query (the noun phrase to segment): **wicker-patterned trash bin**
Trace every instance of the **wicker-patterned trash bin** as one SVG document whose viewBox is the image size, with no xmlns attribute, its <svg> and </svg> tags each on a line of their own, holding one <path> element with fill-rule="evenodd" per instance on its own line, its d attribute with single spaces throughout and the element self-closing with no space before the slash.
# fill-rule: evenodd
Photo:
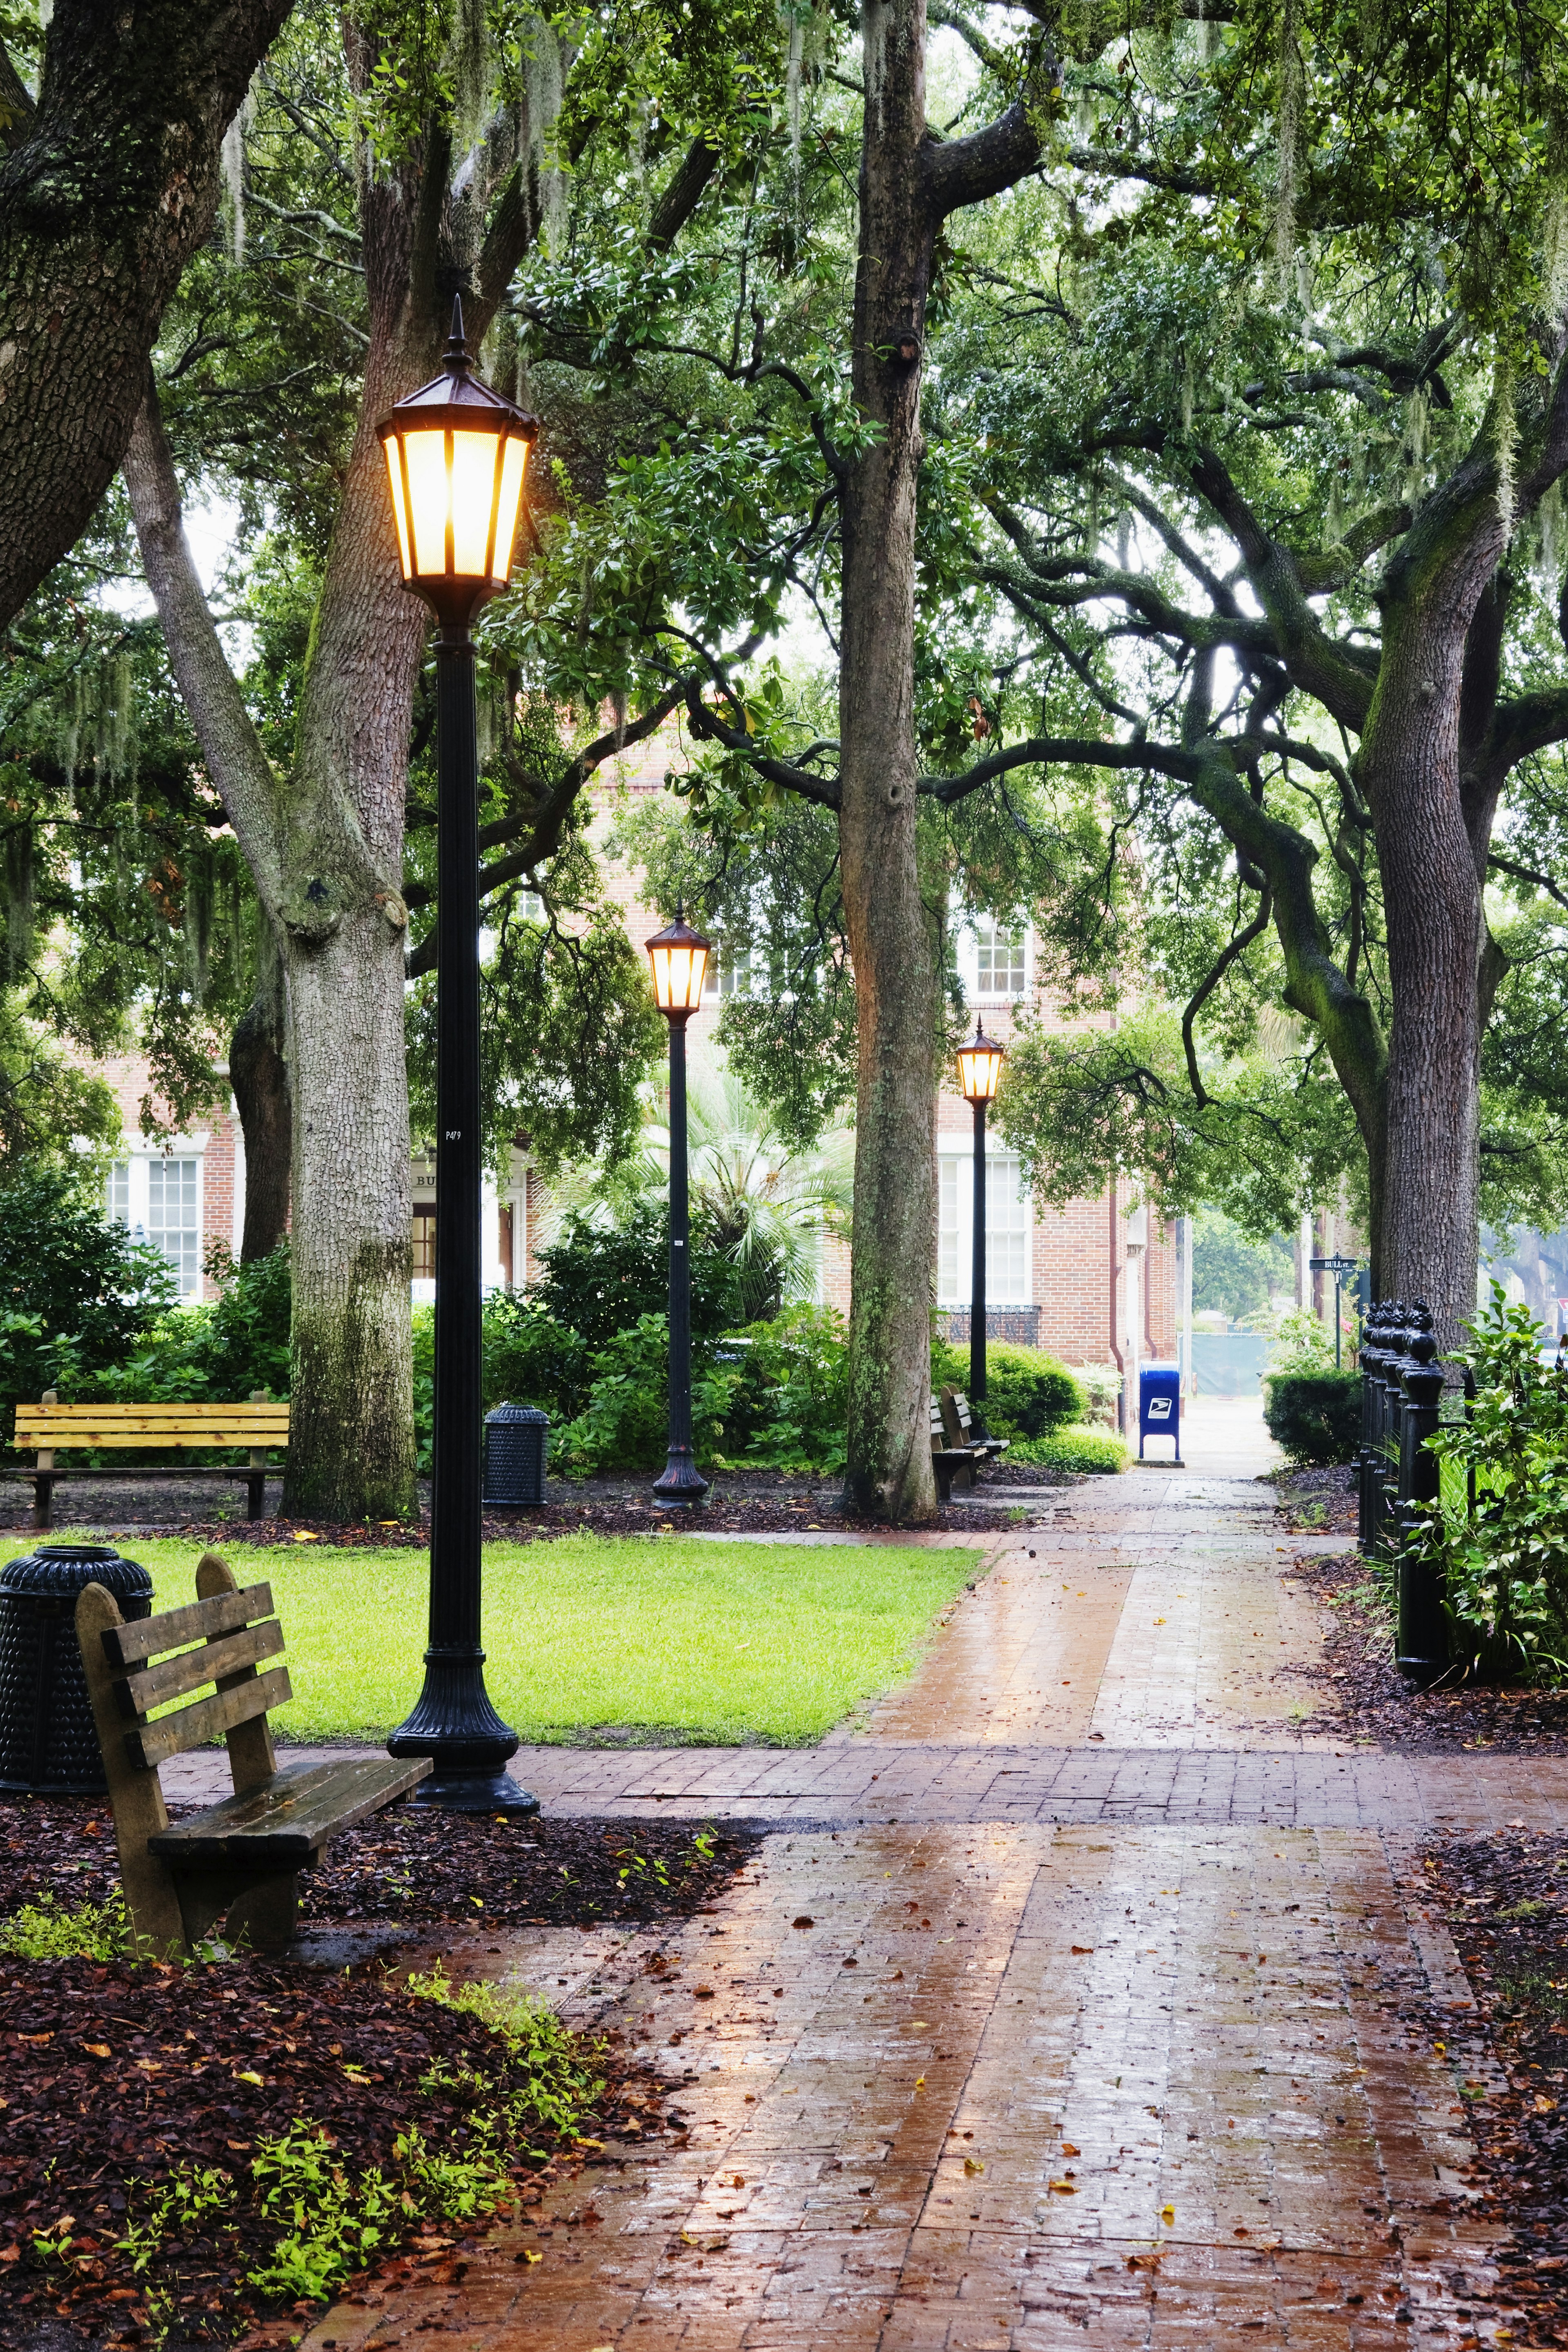
<svg viewBox="0 0 1568 2352">
<path fill-rule="evenodd" d="M 483 1500 L 485 1508 L 521 1507 L 543 1503 L 549 1420 L 541 1411 L 503 1402 L 485 1417 Z"/>
<path fill-rule="evenodd" d="M 90 1699 L 86 1685 L 74 1623 L 77 1597 L 89 1583 L 98 1582 L 112 1593 L 127 1621 L 150 1615 L 153 1585 L 147 1570 L 106 1545 L 47 1545 L 9 1561 L 0 1575 L 0 1790 L 50 1793 L 94 1794 L 107 1791 Z"/>
</svg>

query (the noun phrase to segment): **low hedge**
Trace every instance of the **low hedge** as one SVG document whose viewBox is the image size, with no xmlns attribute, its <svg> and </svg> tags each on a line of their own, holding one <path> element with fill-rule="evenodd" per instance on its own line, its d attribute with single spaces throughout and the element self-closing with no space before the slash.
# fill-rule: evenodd
<svg viewBox="0 0 1568 2352">
<path fill-rule="evenodd" d="M 1102 1430 L 1079 1423 L 1050 1430 L 1037 1437 L 1015 1440 L 1005 1459 L 1009 1463 L 1018 1463 L 1081 1475 L 1114 1475 L 1125 1469 L 1130 1458 L 1129 1450 L 1121 1439 Z"/>
<path fill-rule="evenodd" d="M 1043 1350 L 1011 1342 L 990 1341 L 986 1349 L 985 1423 L 994 1434 L 1033 1440 L 1064 1424 L 1079 1423 L 1089 1408 L 1089 1399 L 1082 1384 L 1064 1364 Z M 969 1379 L 969 1349 L 941 1339 L 932 1345 L 932 1392 L 948 1384 L 967 1393 Z"/>
<path fill-rule="evenodd" d="M 1265 1420 L 1270 1433 L 1294 1466 L 1326 1465 L 1350 1463 L 1360 1446 L 1362 1429 L 1362 1380 L 1359 1372 L 1326 1370 L 1280 1370 L 1265 1375 Z"/>
</svg>

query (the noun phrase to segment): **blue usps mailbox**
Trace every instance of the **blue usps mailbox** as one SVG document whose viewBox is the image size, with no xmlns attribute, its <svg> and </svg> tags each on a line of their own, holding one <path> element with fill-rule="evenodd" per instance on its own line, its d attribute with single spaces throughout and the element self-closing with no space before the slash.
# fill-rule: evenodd
<svg viewBox="0 0 1568 2352">
<path fill-rule="evenodd" d="M 1145 1363 L 1139 1368 L 1140 1409 L 1139 1412 L 1140 1460 L 1144 1457 L 1144 1443 L 1151 1436 L 1169 1437 L 1173 1441 L 1174 1462 L 1181 1463 L 1179 1422 L 1180 1405 L 1180 1366 L 1175 1363 Z"/>
</svg>

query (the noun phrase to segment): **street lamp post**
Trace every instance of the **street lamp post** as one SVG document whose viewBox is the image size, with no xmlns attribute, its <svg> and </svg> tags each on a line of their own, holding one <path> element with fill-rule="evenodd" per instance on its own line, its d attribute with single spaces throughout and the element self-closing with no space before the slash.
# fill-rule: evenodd
<svg viewBox="0 0 1568 2352">
<path fill-rule="evenodd" d="M 973 1185 L 969 1400 L 977 1430 L 984 1432 L 986 1387 L 986 1214 L 985 1118 L 987 1105 L 995 1098 L 1005 1047 L 984 1035 L 978 1016 L 974 1038 L 958 1049 L 960 1089 L 973 1109 Z"/>
<path fill-rule="evenodd" d="M 679 908 L 675 922 L 647 941 L 655 1002 L 669 1024 L 669 1298 L 668 1444 L 666 1466 L 652 1489 L 665 1505 L 695 1506 L 710 1489 L 695 1465 L 691 1438 L 690 1353 L 690 1294 L 685 1034 L 687 1020 L 700 1005 L 710 941 L 686 923 Z"/>
<path fill-rule="evenodd" d="M 539 1802 L 503 1770 L 520 1741 L 497 1713 L 485 1688 L 481 1639 L 481 1141 L 479 1041 L 477 701 L 471 619 L 480 605 L 507 584 L 535 421 L 471 374 L 458 301 L 441 375 L 396 404 L 381 426 L 403 579 L 437 614 L 438 952 L 435 1377 L 429 1628 L 423 1690 L 413 1711 L 386 1741 L 393 1755 L 431 1756 L 436 1769 L 416 1791 L 416 1801 L 462 1811 L 533 1813 Z"/>
</svg>

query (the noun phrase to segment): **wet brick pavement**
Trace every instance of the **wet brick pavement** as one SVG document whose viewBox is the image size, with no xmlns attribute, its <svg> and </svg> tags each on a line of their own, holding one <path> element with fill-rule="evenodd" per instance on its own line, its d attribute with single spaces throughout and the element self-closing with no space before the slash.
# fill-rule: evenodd
<svg viewBox="0 0 1568 2352">
<path fill-rule="evenodd" d="M 1270 2347 L 1313 2352 L 1491 2343 L 1492 2229 L 1472 2217 L 1464 2104 L 1447 2059 L 1401 2021 L 1402 2004 L 1469 2012 L 1472 1996 L 1443 1926 L 1423 1911 L 1417 1853 L 1423 1826 L 1561 1821 L 1568 1762 L 1394 1756 L 1302 1735 L 1299 1661 L 1319 1643 L 1317 1619 L 1280 1580 L 1274 1524 L 1254 1483 L 1147 1473 L 1074 1493 L 1054 1525 L 1012 1538 L 903 1689 L 813 1751 L 531 1751 L 518 1766 L 555 1811 L 759 1815 L 778 1827 L 716 1910 L 668 1931 L 540 1931 L 452 1951 L 455 1967 L 542 1990 L 579 2021 L 617 2026 L 682 2087 L 689 2145 L 656 2155 L 622 2144 L 555 2193 L 539 2218 L 487 2240 L 459 2287 L 404 2289 L 330 2314 L 306 2352 L 416 2352 L 426 2336 L 473 2352 L 811 2352 Z"/>
</svg>

